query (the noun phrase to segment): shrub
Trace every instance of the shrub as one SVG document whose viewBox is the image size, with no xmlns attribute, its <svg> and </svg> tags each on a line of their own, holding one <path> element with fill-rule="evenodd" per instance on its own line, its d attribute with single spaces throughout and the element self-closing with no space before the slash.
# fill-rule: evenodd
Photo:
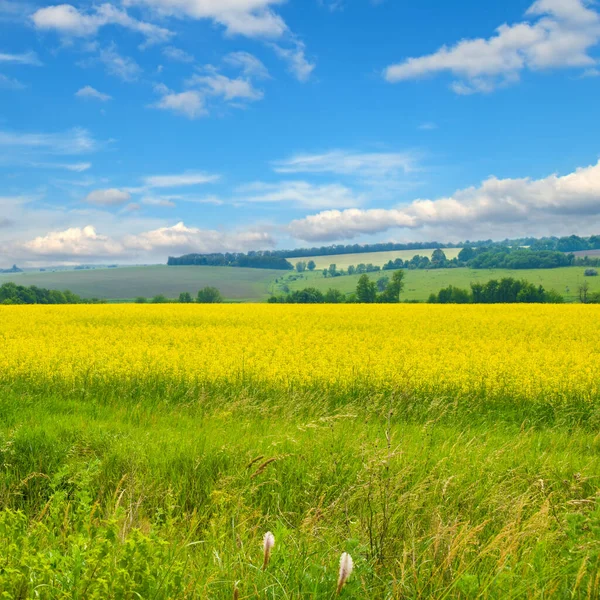
<svg viewBox="0 0 600 600">
<path fill-rule="evenodd" d="M 598 276 L 598 273 L 596 269 L 588 268 L 590 269 L 586 269 L 583 276 L 590 277 Z"/>
</svg>

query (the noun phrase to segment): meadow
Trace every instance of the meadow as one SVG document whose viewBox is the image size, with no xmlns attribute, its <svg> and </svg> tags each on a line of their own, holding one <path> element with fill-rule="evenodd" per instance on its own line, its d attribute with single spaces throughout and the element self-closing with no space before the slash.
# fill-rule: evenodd
<svg viewBox="0 0 600 600">
<path fill-rule="evenodd" d="M 340 598 L 597 598 L 600 594 L 600 360 L 600 309 L 594 306 L 439 306 L 387 305 L 297 306 L 107 305 L 103 306 L 0 306 L 0 504 L 0 598 L 156 598 L 334 598 L 341 552 L 351 553 L 356 566 Z M 262 538 L 270 530 L 276 541 L 269 566 L 263 570 Z"/>
<path fill-rule="evenodd" d="M 568 302 L 578 301 L 578 287 L 587 281 L 592 292 L 600 291 L 600 277 L 584 277 L 585 267 L 566 267 L 554 269 L 528 269 L 520 270 L 498 269 L 471 269 L 467 268 L 424 270 L 405 270 L 405 288 L 402 294 L 402 300 L 426 302 L 431 293 L 437 293 L 441 289 L 452 285 L 460 288 L 469 289 L 471 283 L 484 283 L 492 279 L 500 279 L 504 277 L 512 277 L 516 279 L 524 279 L 536 285 L 542 285 L 545 289 L 557 291 Z M 356 275 L 333 278 L 324 278 L 322 273 L 302 273 L 302 278 L 287 281 L 285 276 L 279 282 L 288 284 L 291 291 L 311 286 L 325 292 L 330 288 L 335 288 L 347 294 L 354 292 L 360 276 Z M 390 276 L 391 272 L 376 272 L 368 275 L 375 281 L 383 276 Z M 281 290 L 281 284 L 277 287 Z"/>
</svg>

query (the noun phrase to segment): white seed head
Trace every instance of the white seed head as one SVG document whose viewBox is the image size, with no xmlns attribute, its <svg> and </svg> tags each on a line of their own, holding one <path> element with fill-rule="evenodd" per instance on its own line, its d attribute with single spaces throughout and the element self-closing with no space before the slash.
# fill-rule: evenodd
<svg viewBox="0 0 600 600">
<path fill-rule="evenodd" d="M 340 593 L 343 587 L 350 576 L 353 570 L 353 559 L 348 553 L 344 552 L 341 556 L 337 590 L 338 595 Z"/>
<path fill-rule="evenodd" d="M 275 538 L 272 532 L 267 532 L 264 537 L 263 542 L 264 558 L 263 569 L 265 569 L 269 563 L 271 552 L 275 544 Z"/>
</svg>

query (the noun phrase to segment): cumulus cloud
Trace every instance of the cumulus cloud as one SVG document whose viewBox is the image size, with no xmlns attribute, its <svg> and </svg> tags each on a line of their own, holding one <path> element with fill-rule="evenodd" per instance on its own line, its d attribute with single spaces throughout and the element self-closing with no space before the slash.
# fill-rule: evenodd
<svg viewBox="0 0 600 600">
<path fill-rule="evenodd" d="M 110 47 L 103 49 L 99 52 L 98 59 L 105 67 L 107 72 L 111 75 L 115 76 L 126 82 L 136 81 L 141 73 L 142 69 L 133 58 L 120 55 L 113 44 Z"/>
<path fill-rule="evenodd" d="M 37 264 L 58 261 L 73 263 L 84 261 L 148 259 L 154 257 L 163 261 L 170 254 L 225 252 L 259 249 L 274 246 L 275 242 L 269 233 L 257 231 L 237 231 L 225 232 L 188 227 L 182 221 L 171 227 L 162 227 L 135 234 L 126 234 L 119 237 L 113 237 L 99 233 L 95 226 L 74 227 L 61 231 L 53 231 L 24 242 L 16 243 L 4 250 L 9 256 Z"/>
<path fill-rule="evenodd" d="M 105 3 L 94 7 L 91 11 L 84 11 L 68 4 L 62 4 L 41 8 L 32 15 L 32 20 L 37 30 L 52 30 L 66 36 L 77 37 L 86 37 L 95 36 L 100 28 L 109 25 L 117 25 L 143 35 L 146 39 L 146 44 L 166 42 L 174 35 L 171 31 L 147 22 L 137 20 L 131 17 L 124 11 L 109 3 Z"/>
<path fill-rule="evenodd" d="M 106 102 L 112 99 L 110 95 L 100 92 L 94 88 L 88 85 L 82 88 L 75 93 L 75 97 L 86 99 L 93 99 L 98 100 L 102 102 Z"/>
<path fill-rule="evenodd" d="M 384 76 L 390 82 L 398 82 L 448 72 L 459 78 L 451 87 L 458 94 L 482 93 L 490 92 L 499 86 L 509 84 L 518 80 L 521 72 L 525 70 L 543 70 L 563 68 L 593 68 L 597 62 L 588 52 L 600 42 L 600 15 L 584 0 L 537 0 L 527 11 L 528 20 L 512 25 L 504 24 L 497 28 L 495 35 L 487 39 L 481 38 L 461 41 L 450 47 L 444 46 L 431 55 L 411 58 L 385 68 Z"/>
<path fill-rule="evenodd" d="M 169 111 L 179 115 L 187 117 L 189 119 L 196 119 L 207 115 L 208 111 L 205 107 L 204 97 L 200 92 L 193 90 L 177 93 L 169 91 L 163 95 L 159 101 L 150 105 L 151 108 Z"/>
<path fill-rule="evenodd" d="M 127 203 L 131 198 L 131 194 L 126 191 L 112 188 L 110 189 L 103 189 L 90 192 L 85 199 L 86 202 L 100 206 L 118 206 Z"/>
<path fill-rule="evenodd" d="M 254 38 L 276 38 L 282 36 L 287 30 L 287 26 L 281 17 L 273 11 L 272 7 L 282 3 L 282 0 L 125 0 L 125 5 L 145 5 L 154 9 L 160 14 L 165 16 L 184 17 L 195 19 L 208 19 L 224 27 L 227 33 L 232 35 L 236 34 Z"/>
<path fill-rule="evenodd" d="M 361 205 L 364 201 L 364 197 L 349 188 L 339 184 L 316 185 L 303 181 L 288 181 L 273 184 L 258 182 L 239 187 L 237 191 L 240 195 L 237 199 L 241 202 L 266 203 L 288 203 L 296 206 L 316 209 L 327 207 L 345 207 Z"/>
<path fill-rule="evenodd" d="M 87 226 L 83 228 L 70 228 L 64 231 L 50 232 L 46 235 L 37 237 L 20 245 L 19 250 L 26 256 L 38 258 L 50 258 L 54 260 L 69 260 L 69 261 L 107 256 L 114 256 L 123 253 L 124 249 L 122 245 L 106 236 L 98 234 L 93 226 Z"/>
<path fill-rule="evenodd" d="M 330 241 L 354 238 L 364 234 L 375 234 L 398 228 L 417 230 L 427 228 L 438 228 L 448 236 L 459 233 L 474 237 L 474 231 L 488 238 L 491 230 L 507 235 L 514 233 L 516 225 L 531 235 L 541 227 L 559 229 L 569 220 L 575 222 L 600 220 L 600 162 L 592 166 L 581 168 L 565 176 L 552 175 L 543 179 L 500 179 L 492 177 L 483 182 L 481 186 L 458 191 L 452 196 L 435 200 L 419 199 L 406 206 L 389 209 L 369 209 L 329 210 L 294 221 L 289 226 L 289 231 L 294 238 L 309 241 Z"/>
<path fill-rule="evenodd" d="M 369 153 L 338 150 L 317 154 L 300 154 L 287 159 L 273 162 L 274 170 L 280 173 L 330 173 L 342 175 L 351 175 L 364 178 L 395 176 L 401 173 L 408 173 L 414 171 L 416 167 L 416 156 L 410 153 Z"/>
</svg>

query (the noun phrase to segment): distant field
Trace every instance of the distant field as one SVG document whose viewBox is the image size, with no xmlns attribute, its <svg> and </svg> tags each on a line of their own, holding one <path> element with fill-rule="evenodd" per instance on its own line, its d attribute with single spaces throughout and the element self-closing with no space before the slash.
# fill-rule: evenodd
<svg viewBox="0 0 600 600">
<path fill-rule="evenodd" d="M 95 297 L 105 299 L 126 300 L 141 296 L 150 297 L 160 294 L 173 298 L 186 291 L 195 295 L 198 290 L 206 286 L 213 286 L 218 288 L 226 299 L 240 301 L 264 301 L 268 296 L 270 282 L 282 275 L 282 271 L 223 267 L 205 267 L 193 266 L 187 267 L 147 266 L 145 267 L 125 267 L 114 269 L 103 269 L 76 271 L 48 272 L 36 272 L 17 274 L 0 274 L 0 284 L 10 281 L 27 286 L 33 285 L 53 289 L 63 290 L 67 289 L 86 298 Z"/>
<path fill-rule="evenodd" d="M 517 279 L 525 279 L 537 285 L 543 285 L 546 289 L 554 290 L 562 295 L 568 301 L 576 301 L 579 287 L 586 279 L 589 283 L 591 291 L 600 291 L 600 277 L 584 277 L 585 268 L 577 267 L 567 267 L 558 269 L 534 270 L 504 270 L 500 269 L 478 270 L 464 268 L 456 269 L 422 270 L 406 271 L 404 299 L 426 301 L 430 294 L 450 285 L 463 288 L 469 288 L 471 282 L 483 282 L 504 277 L 513 277 Z M 345 293 L 349 293 L 355 291 L 359 275 L 334 278 L 324 278 L 321 273 L 305 274 L 303 278 L 287 283 L 291 290 L 301 289 L 310 286 L 326 291 L 330 288 L 335 288 Z M 371 279 L 375 280 L 391 272 L 370 273 Z"/>
<path fill-rule="evenodd" d="M 349 265 L 368 264 L 370 263 L 376 266 L 382 266 L 390 260 L 394 260 L 400 258 L 403 260 L 410 260 L 416 255 L 432 257 L 433 249 L 424 249 L 422 250 L 413 250 L 365 253 L 323 256 L 290 258 L 286 259 L 293 265 L 300 261 L 308 261 L 313 260 L 316 264 L 318 269 L 323 269 L 328 267 L 332 264 L 336 264 L 339 269 L 346 269 Z M 452 259 L 458 256 L 461 248 L 455 248 L 451 249 L 444 249 L 447 258 Z"/>
</svg>

